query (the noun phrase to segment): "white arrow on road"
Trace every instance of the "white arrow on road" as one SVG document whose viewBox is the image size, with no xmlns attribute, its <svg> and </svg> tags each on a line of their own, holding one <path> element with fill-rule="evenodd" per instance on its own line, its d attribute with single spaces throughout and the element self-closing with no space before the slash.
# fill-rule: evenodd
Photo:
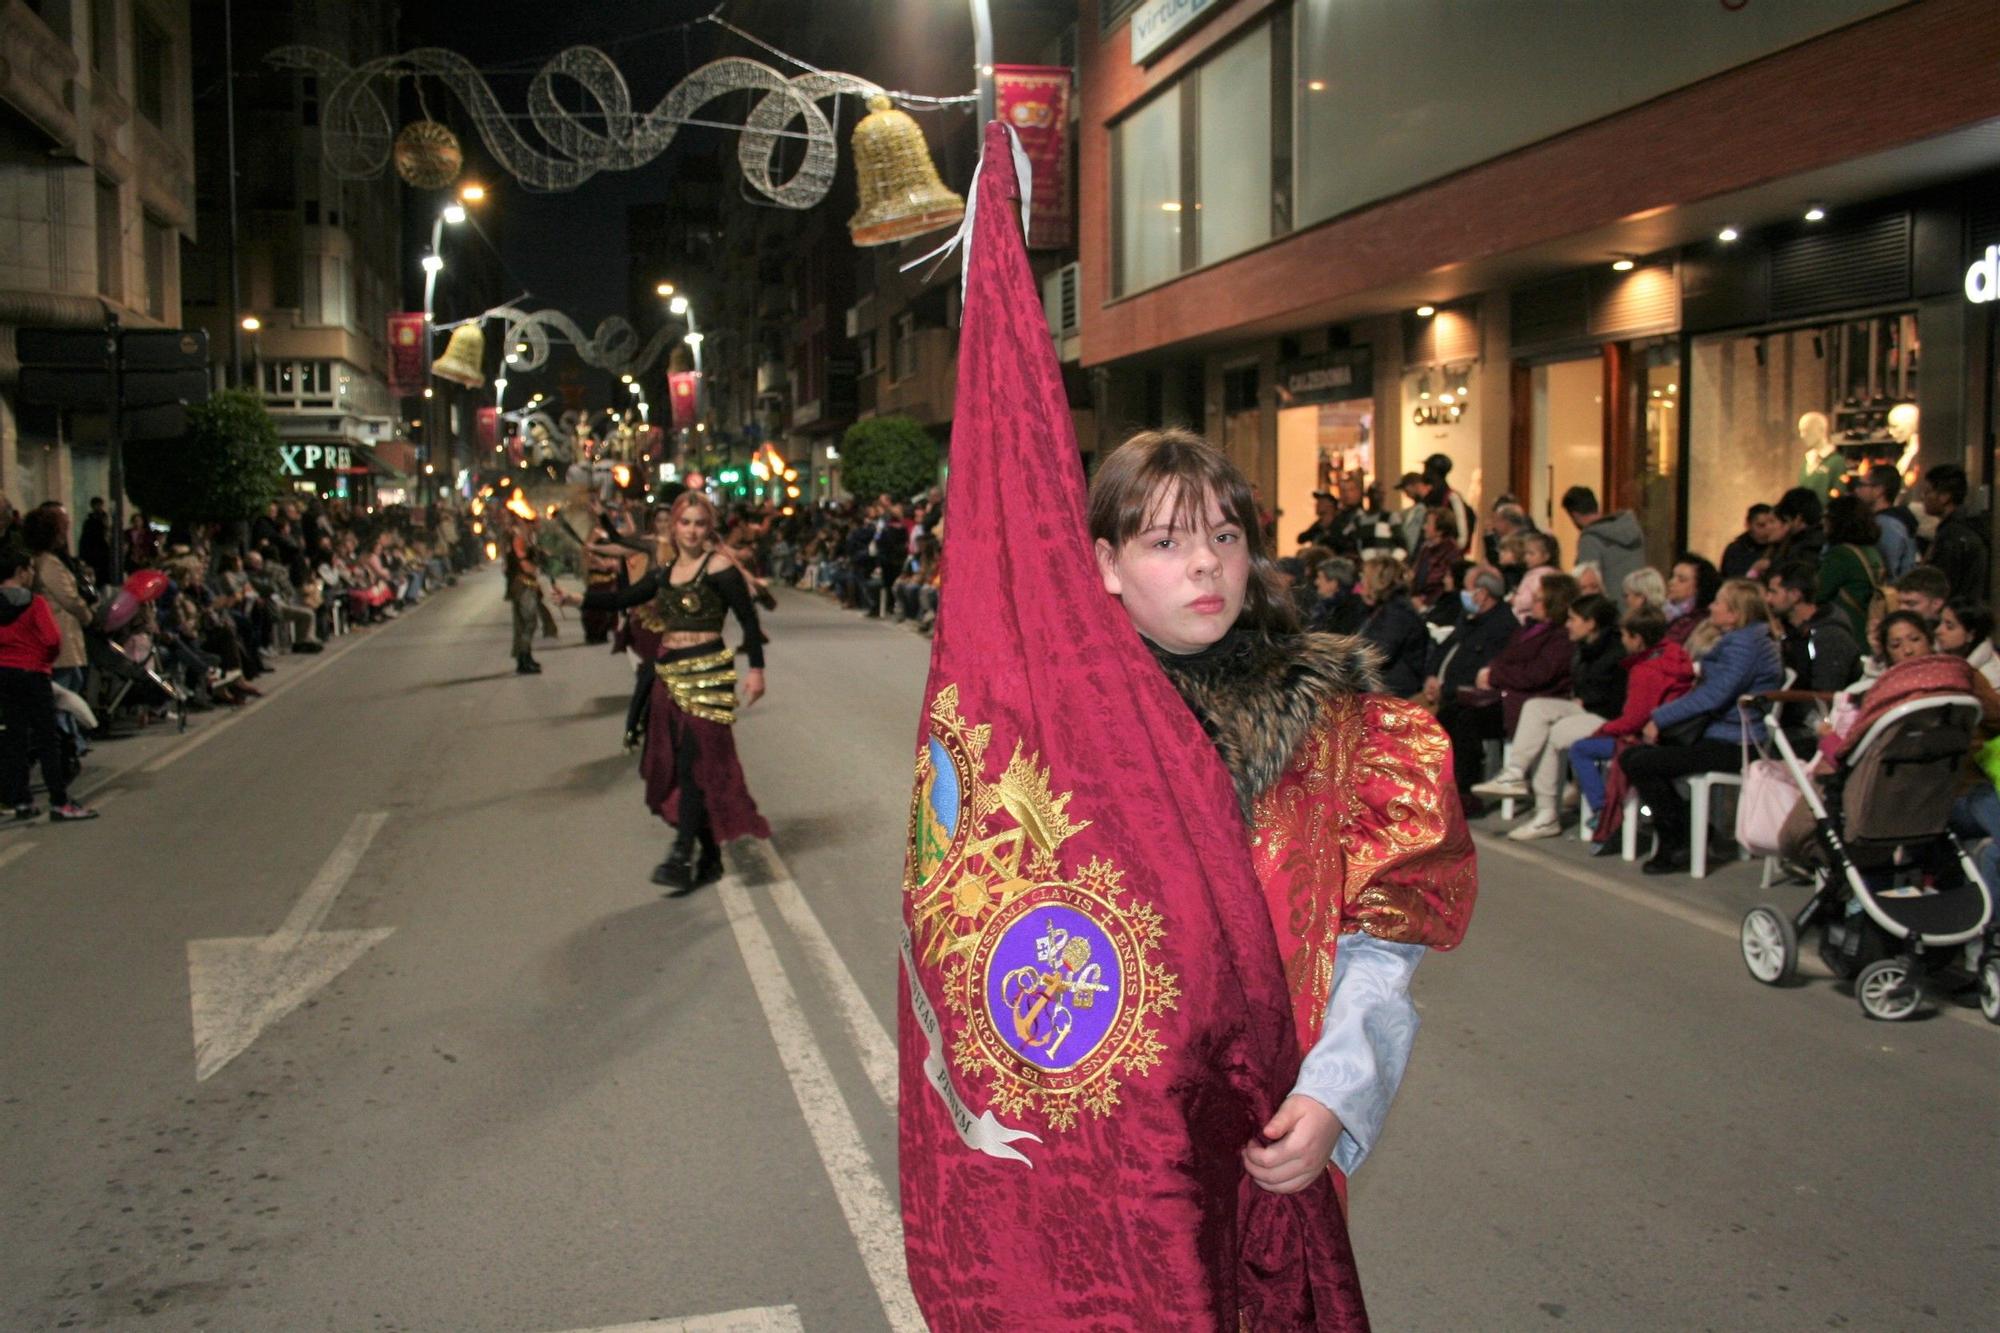
<svg viewBox="0 0 2000 1333">
<path fill-rule="evenodd" d="M 187 945 L 197 1081 L 204 1081 L 249 1047 L 266 1028 L 289 1013 L 393 931 L 393 927 L 358 930 L 322 931 L 317 930 L 389 815 L 379 811 L 360 814 L 276 932 L 270 936 L 193 940 Z"/>
</svg>

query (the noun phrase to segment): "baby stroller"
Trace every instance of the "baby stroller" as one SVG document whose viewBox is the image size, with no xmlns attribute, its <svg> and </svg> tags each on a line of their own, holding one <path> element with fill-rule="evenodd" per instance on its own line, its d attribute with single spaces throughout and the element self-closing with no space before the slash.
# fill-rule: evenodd
<svg viewBox="0 0 2000 1333">
<path fill-rule="evenodd" d="M 2000 1024 L 2000 932 L 1994 928 L 1994 894 L 1947 823 L 1955 781 L 1973 745 L 1981 712 L 1978 700 L 1961 692 L 1911 698 L 1877 717 L 1824 781 L 1824 800 L 1780 728 L 1769 729 L 1804 803 L 1786 827 L 1801 834 L 1787 853 L 1811 870 L 1815 892 L 1795 914 L 1765 903 L 1747 912 L 1740 927 L 1741 954 L 1753 978 L 1767 985 L 1786 985 L 1796 977 L 1802 937 L 1817 927 L 1821 960 L 1841 979 L 1851 981 L 1863 1013 L 1878 1020 L 1904 1020 L 1918 1011 L 1927 989 L 1962 986 L 1965 972 L 1976 976 L 1984 1016 Z"/>
</svg>

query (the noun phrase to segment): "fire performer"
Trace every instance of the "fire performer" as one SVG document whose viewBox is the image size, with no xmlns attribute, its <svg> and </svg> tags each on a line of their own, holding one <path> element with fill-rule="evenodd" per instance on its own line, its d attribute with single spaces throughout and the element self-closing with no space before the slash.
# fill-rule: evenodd
<svg viewBox="0 0 2000 1333">
<path fill-rule="evenodd" d="M 504 551 L 505 571 L 505 594 L 512 610 L 512 643 L 517 675 L 540 674 L 543 668 L 531 653 L 535 631 L 550 617 L 542 597 L 540 560 L 534 539 L 534 510 L 519 500 L 517 491 L 516 499 L 509 502 L 505 511 L 510 515 Z"/>
<path fill-rule="evenodd" d="M 751 706 L 765 693 L 763 638 L 749 588 L 739 567 L 712 546 L 717 516 L 712 502 L 702 492 L 688 491 L 670 509 L 673 550 L 656 569 L 625 590 L 592 591 L 581 598 L 559 593 L 559 601 L 593 610 L 619 610 L 654 602 L 662 623 L 641 766 L 648 807 L 677 831 L 671 849 L 651 878 L 677 898 L 714 882 L 722 876 L 721 845 L 743 836 L 770 837 L 770 831 L 748 791 L 731 732 L 737 706 L 734 655 L 721 636 L 725 614 L 733 614 L 741 627 L 748 668 L 743 680 L 743 707 Z"/>
</svg>

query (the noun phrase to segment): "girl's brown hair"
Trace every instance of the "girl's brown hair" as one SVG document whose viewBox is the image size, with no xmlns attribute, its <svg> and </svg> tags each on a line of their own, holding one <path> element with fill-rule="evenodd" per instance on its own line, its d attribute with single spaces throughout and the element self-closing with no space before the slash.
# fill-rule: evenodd
<svg viewBox="0 0 2000 1333">
<path fill-rule="evenodd" d="M 1568 574 L 1553 573 L 1544 576 L 1537 587 L 1537 594 L 1542 602 L 1547 623 L 1561 627 L 1572 606 L 1578 599 L 1580 590 L 1576 579 Z"/>
<path fill-rule="evenodd" d="M 1176 531 L 1190 532 L 1205 528 L 1209 501 L 1213 498 L 1227 522 L 1239 528 L 1250 557 L 1250 574 L 1239 625 L 1266 633 L 1293 632 L 1299 627 L 1289 597 L 1278 587 L 1250 483 L 1238 467 L 1201 436 L 1189 430 L 1174 428 L 1136 433 L 1102 460 L 1090 482 L 1089 535 L 1118 550 L 1161 517 Z"/>
</svg>

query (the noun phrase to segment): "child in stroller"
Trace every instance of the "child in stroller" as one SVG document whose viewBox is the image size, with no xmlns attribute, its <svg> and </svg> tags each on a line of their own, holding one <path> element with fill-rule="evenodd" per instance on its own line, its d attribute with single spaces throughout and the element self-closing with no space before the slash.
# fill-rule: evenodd
<svg viewBox="0 0 2000 1333">
<path fill-rule="evenodd" d="M 1994 892 L 1948 825 L 1954 789 L 1972 753 L 1993 692 L 1978 689 L 1961 659 L 1924 654 L 1884 672 L 1848 731 L 1822 746 L 1822 766 L 1830 769 L 1817 785 L 1781 729 L 1770 732 L 1801 798 L 1781 836 L 1788 857 L 1810 869 L 1815 891 L 1794 914 L 1770 903 L 1754 907 L 1743 917 L 1739 943 L 1752 977 L 1768 985 L 1787 985 L 1797 974 L 1801 937 L 1817 927 L 1821 960 L 1841 979 L 1853 981 L 1857 1001 L 1868 1016 L 1884 1020 L 1908 1019 L 1923 1005 L 1926 988 L 1942 988 L 1963 970 L 1976 977 L 1986 1018 L 2000 1024 L 2000 934 L 1994 927 Z"/>
</svg>

